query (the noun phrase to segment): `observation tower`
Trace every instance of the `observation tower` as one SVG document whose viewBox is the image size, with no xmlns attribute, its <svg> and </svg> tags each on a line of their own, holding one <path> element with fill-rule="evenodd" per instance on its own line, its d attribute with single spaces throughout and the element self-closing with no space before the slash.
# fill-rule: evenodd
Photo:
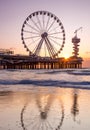
<svg viewBox="0 0 90 130">
<path fill-rule="evenodd" d="M 83 28 L 81 26 L 79 29 L 75 30 L 74 34 L 75 32 L 75 36 L 72 38 L 73 48 L 73 55 L 74 57 L 78 57 L 79 53 L 79 48 L 80 38 L 77 37 L 77 32 Z"/>
<path fill-rule="evenodd" d="M 83 59 L 80 57 L 79 56 L 79 48 L 80 38 L 77 37 L 77 32 L 83 28 L 81 27 L 79 28 L 76 30 L 75 29 L 75 33 L 74 31 L 75 35 L 72 39 L 73 46 L 73 50 L 72 54 L 73 54 L 68 60 L 70 63 L 69 67 L 72 68 L 82 68 L 82 63 Z"/>
</svg>

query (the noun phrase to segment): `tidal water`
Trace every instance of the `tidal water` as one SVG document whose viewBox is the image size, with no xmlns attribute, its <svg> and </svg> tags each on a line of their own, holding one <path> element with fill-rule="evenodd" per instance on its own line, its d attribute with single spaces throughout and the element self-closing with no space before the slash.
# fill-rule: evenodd
<svg viewBox="0 0 90 130">
<path fill-rule="evenodd" d="M 45 70 L 41 69 L 43 70 L 0 70 L 0 130 L 90 130 L 90 77 L 90 69 L 75 69 Z"/>
</svg>

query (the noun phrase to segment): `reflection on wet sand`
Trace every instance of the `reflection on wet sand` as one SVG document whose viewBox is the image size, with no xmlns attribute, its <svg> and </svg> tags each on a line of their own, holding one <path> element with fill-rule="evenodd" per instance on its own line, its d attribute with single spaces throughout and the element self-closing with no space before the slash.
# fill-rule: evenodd
<svg viewBox="0 0 90 130">
<path fill-rule="evenodd" d="M 41 88 L 37 87 L 39 88 L 35 88 L 35 90 L 30 90 L 25 92 L 21 91 L 21 92 L 4 91 L 0 92 L 0 129 L 3 130 L 58 130 L 62 129 L 63 130 L 67 129 L 72 130 L 72 129 L 76 130 L 89 130 L 90 127 L 89 120 L 90 111 L 89 113 L 90 104 L 89 106 L 88 102 L 88 98 L 90 98 L 90 91 L 86 90 L 73 89 L 55 88 Z M 80 119 L 81 123 L 77 123 Z M 87 105 L 88 103 L 88 106 L 88 108 L 86 107 Z M 73 114 L 73 119 L 72 117 Z M 88 115 L 87 113 L 88 111 Z"/>
<path fill-rule="evenodd" d="M 28 101 L 28 103 L 26 103 L 23 107 L 21 111 L 21 125 L 23 129 L 24 130 L 31 130 L 35 129 L 40 130 L 59 130 L 61 127 L 63 123 L 64 117 L 64 107 L 62 101 L 59 99 L 55 99 L 55 96 L 46 94 L 47 95 L 35 95 L 35 100 L 34 104 L 35 106 L 33 109 L 33 105 L 32 103 Z M 35 110 L 33 110 L 34 108 L 35 108 Z M 55 107 L 56 105 L 56 109 Z"/>
<path fill-rule="evenodd" d="M 76 121 L 76 117 L 79 113 L 78 98 L 78 94 L 79 96 L 78 92 L 80 92 L 76 89 L 74 89 L 73 96 L 72 100 L 73 98 L 73 104 L 71 110 L 72 115 L 73 113 L 73 120 Z"/>
</svg>

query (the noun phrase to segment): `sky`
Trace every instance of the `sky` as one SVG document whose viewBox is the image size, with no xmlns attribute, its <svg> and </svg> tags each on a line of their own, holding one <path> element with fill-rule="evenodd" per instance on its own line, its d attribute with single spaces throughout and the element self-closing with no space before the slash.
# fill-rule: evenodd
<svg viewBox="0 0 90 130">
<path fill-rule="evenodd" d="M 80 27 L 82 27 L 82 30 L 79 30 L 77 33 L 78 36 L 81 40 L 79 49 L 79 56 L 83 57 L 84 61 L 84 66 L 89 66 L 90 68 L 90 13 L 90 0 L 0 0 L 0 48 L 12 48 L 15 52 L 15 54 L 28 54 L 23 46 L 21 39 L 21 31 L 22 25 L 26 18 L 32 13 L 39 10 L 45 10 L 51 12 L 57 16 L 61 21 L 63 24 L 65 31 L 66 37 L 65 46 L 62 51 L 61 56 L 65 56 L 66 55 L 71 56 L 73 51 L 73 45 L 71 41 L 72 37 L 74 37 L 75 36 L 74 31 Z"/>
</svg>

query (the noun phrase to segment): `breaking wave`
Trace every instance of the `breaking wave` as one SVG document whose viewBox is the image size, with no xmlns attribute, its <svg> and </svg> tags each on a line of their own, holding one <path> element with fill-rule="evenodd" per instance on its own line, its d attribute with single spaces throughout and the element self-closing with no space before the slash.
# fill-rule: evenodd
<svg viewBox="0 0 90 130">
<path fill-rule="evenodd" d="M 52 74 L 65 73 L 72 75 L 76 75 L 85 76 L 89 75 L 90 77 L 90 70 L 88 69 L 83 70 L 81 69 L 76 70 L 78 69 L 74 70 L 76 69 L 64 69 L 62 70 L 53 70 L 44 72 L 44 74 Z M 38 74 L 39 74 L 39 73 L 38 72 Z"/>
<path fill-rule="evenodd" d="M 76 82 L 66 81 L 60 80 L 62 81 L 58 80 L 29 80 L 25 79 L 27 80 L 23 79 L 25 80 L 19 80 L 21 81 L 15 80 L 11 81 L 7 80 L 2 80 L 0 81 L 0 85 L 26 85 L 31 86 L 29 85 L 38 86 L 48 86 L 51 87 L 49 86 L 54 87 L 72 87 L 72 88 L 76 87 L 77 88 L 90 89 L 90 81 Z"/>
<path fill-rule="evenodd" d="M 66 87 L 75 88 L 86 89 L 90 89 L 90 69 L 64 69 L 58 70 L 59 69 L 55 70 L 1 70 L 0 73 L 0 90 L 2 87 L 2 89 L 10 86 L 10 88 L 14 86 L 15 86 L 15 88 L 19 86 L 25 87 L 28 86 L 28 88 L 36 86 L 39 87 L 39 86 L 41 87 L 45 86 L 43 87 Z"/>
</svg>

